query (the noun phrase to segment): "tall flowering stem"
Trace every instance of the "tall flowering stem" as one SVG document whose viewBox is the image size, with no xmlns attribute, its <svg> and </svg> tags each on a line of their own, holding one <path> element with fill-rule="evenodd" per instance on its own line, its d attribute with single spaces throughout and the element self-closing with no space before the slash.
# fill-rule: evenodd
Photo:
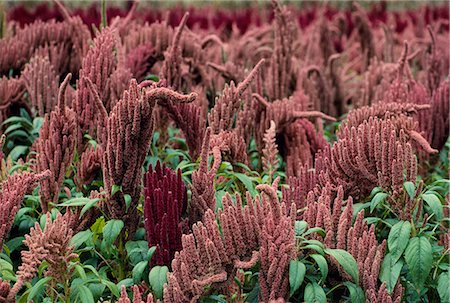
<svg viewBox="0 0 450 303">
<path fill-rule="evenodd" d="M 137 227 L 139 219 L 137 208 L 141 192 L 142 174 L 142 166 L 149 147 L 153 132 L 153 111 L 157 103 L 174 102 L 191 102 L 196 99 L 196 94 L 183 95 L 163 87 L 141 88 L 135 80 L 131 81 L 128 89 L 123 94 L 122 98 L 108 114 L 98 93 L 96 85 L 86 78 L 92 95 L 100 113 L 98 128 L 99 139 L 101 143 L 99 147 L 104 152 L 102 161 L 104 185 L 110 199 L 105 206 L 108 213 L 112 218 L 122 219 L 127 223 L 129 230 L 129 235 L 133 234 Z M 113 185 L 121 186 L 122 190 L 113 196 L 111 192 Z M 129 208 L 125 202 L 123 194 L 128 194 L 132 197 Z"/>
<path fill-rule="evenodd" d="M 145 197 L 144 208 L 144 222 L 147 235 L 147 239 L 149 247 L 156 246 L 157 248 L 152 259 L 152 264 L 159 265 L 169 265 L 174 256 L 175 252 L 181 250 L 182 220 L 182 214 L 185 212 L 187 204 L 187 192 L 186 187 L 182 180 L 180 170 L 175 172 L 163 165 L 158 161 L 155 168 L 151 167 L 145 176 L 145 184 L 144 193 Z"/>
<path fill-rule="evenodd" d="M 45 228 L 42 230 L 38 222 L 31 230 L 29 234 L 25 236 L 24 244 L 28 247 L 28 250 L 22 252 L 22 264 L 20 265 L 16 275 L 17 279 L 8 296 L 7 302 L 14 302 L 15 296 L 25 283 L 30 281 L 37 274 L 39 267 L 44 260 L 49 264 L 45 271 L 45 276 L 52 277 L 49 287 L 55 288 L 58 283 L 64 283 L 71 275 L 71 270 L 68 263 L 79 256 L 73 252 L 74 247 L 70 243 L 73 232 L 69 225 L 73 219 L 71 212 L 67 212 L 64 216 L 58 213 L 53 223 L 48 212 L 47 214 Z"/>
<path fill-rule="evenodd" d="M 279 202 L 276 194 L 277 178 L 272 186 L 266 185 L 258 187 L 264 194 L 262 201 L 258 195 L 254 200 L 247 194 L 247 205 L 243 207 L 241 197 L 236 194 L 236 203 L 233 202 L 231 196 L 227 194 L 223 200 L 223 209 L 216 215 L 210 208 L 206 212 L 202 220 L 193 225 L 191 234 L 182 236 L 182 250 L 176 253 L 172 265 L 173 272 L 168 274 L 168 283 L 164 289 L 164 302 L 197 302 L 205 294 L 207 289 L 227 287 L 234 279 L 237 269 L 246 269 L 255 266 L 260 259 L 261 252 L 261 263 L 264 273 L 260 280 L 260 285 L 267 286 L 261 295 L 260 300 L 266 302 L 271 298 L 287 298 L 288 290 L 286 282 L 287 274 L 277 275 L 286 272 L 290 260 L 294 255 L 294 241 L 293 228 L 294 220 L 287 214 L 285 204 Z M 273 270 L 270 268 L 278 268 L 278 272 Z M 274 243 L 279 247 L 274 249 Z M 290 232 L 285 232 L 285 227 Z"/>
<path fill-rule="evenodd" d="M 26 172 L 9 176 L 5 181 L 1 183 L 0 202 L 0 252 L 2 248 L 3 241 L 7 236 L 13 224 L 14 218 L 21 206 L 21 204 L 26 193 L 30 191 L 38 181 L 42 181 L 50 176 L 50 171 L 46 171 L 40 174 L 33 174 Z"/>
<path fill-rule="evenodd" d="M 65 105 L 65 92 L 72 74 L 68 74 L 59 89 L 58 101 L 58 105 L 50 114 L 45 117 L 39 138 L 36 142 L 37 160 L 36 166 L 38 172 L 51 171 L 51 177 L 42 181 L 40 190 L 41 196 L 41 207 L 44 214 L 49 208 L 49 202 L 56 203 L 59 197 L 60 188 L 64 180 L 66 173 L 72 162 L 75 151 L 75 140 L 78 126 L 75 113 Z"/>
</svg>

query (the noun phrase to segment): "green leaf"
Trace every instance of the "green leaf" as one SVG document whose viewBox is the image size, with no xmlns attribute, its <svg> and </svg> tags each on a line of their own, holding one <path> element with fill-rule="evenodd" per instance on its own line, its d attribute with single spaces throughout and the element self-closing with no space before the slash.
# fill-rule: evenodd
<svg viewBox="0 0 450 303">
<path fill-rule="evenodd" d="M 156 246 L 151 246 L 153 247 L 148 248 L 146 259 L 148 261 L 150 261 L 154 254 L 156 250 Z"/>
<path fill-rule="evenodd" d="M 76 289 L 76 297 L 75 302 L 86 303 L 95 303 L 95 301 L 93 295 L 91 291 L 87 286 L 83 285 L 78 285 L 78 286 Z"/>
<path fill-rule="evenodd" d="M 306 236 L 313 233 L 317 233 L 323 237 L 327 236 L 326 235 L 325 231 L 324 230 L 324 229 L 318 227 L 315 227 L 308 229 L 304 234 L 303 236 Z"/>
<path fill-rule="evenodd" d="M 57 206 L 61 206 L 65 207 L 72 206 L 84 206 L 88 204 L 93 200 L 97 200 L 97 203 L 99 199 L 93 199 L 82 197 L 77 197 L 65 201 L 62 203 L 55 205 Z"/>
<path fill-rule="evenodd" d="M 389 233 L 387 242 L 390 254 L 391 254 L 391 264 L 395 264 L 402 254 L 408 244 L 410 236 L 411 229 L 411 225 L 409 221 L 400 221 L 394 225 L 391 229 L 390 233 Z"/>
<path fill-rule="evenodd" d="M 347 281 L 343 283 L 349 290 L 350 294 L 350 299 L 352 303 L 364 303 L 365 301 L 365 296 L 364 292 L 361 288 L 360 286 L 354 284 L 354 283 Z"/>
<path fill-rule="evenodd" d="M 79 264 L 78 263 L 75 267 L 75 271 L 77 272 L 79 277 L 84 280 L 87 280 L 87 278 L 84 268 Z"/>
<path fill-rule="evenodd" d="M 95 234 L 99 234 L 101 233 L 103 229 L 106 224 L 105 219 L 102 217 L 101 217 L 96 220 L 96 222 L 90 227 L 91 231 Z"/>
<path fill-rule="evenodd" d="M 71 245 L 74 245 L 76 250 L 79 247 L 89 239 L 92 237 L 92 232 L 89 230 L 84 230 L 86 231 L 82 231 L 73 236 L 70 242 L 71 242 Z"/>
<path fill-rule="evenodd" d="M 117 288 L 120 289 L 121 289 L 121 286 L 124 285 L 127 287 L 129 287 L 133 285 L 134 285 L 133 280 L 132 278 L 127 278 L 122 280 L 117 283 Z"/>
<path fill-rule="evenodd" d="M 120 233 L 124 226 L 124 222 L 121 220 L 114 219 L 107 222 L 103 229 L 103 238 L 105 242 L 106 245 L 112 245 Z"/>
<path fill-rule="evenodd" d="M 405 251 L 405 260 L 407 264 L 412 277 L 412 281 L 418 292 L 420 292 L 431 270 L 432 266 L 433 257 L 432 256 L 432 249 L 431 245 L 426 237 L 422 236 L 416 237 L 410 239 L 409 243 Z"/>
<path fill-rule="evenodd" d="M 9 156 L 13 159 L 11 160 L 17 161 L 21 156 L 26 155 L 28 150 L 28 146 L 21 145 L 17 145 L 9 152 Z"/>
<path fill-rule="evenodd" d="M 441 300 L 441 302 L 450 302 L 450 292 L 449 288 L 450 282 L 450 272 L 446 271 L 448 272 L 442 272 L 439 277 L 438 279 L 438 283 L 437 290 Z"/>
<path fill-rule="evenodd" d="M 118 298 L 120 297 L 119 288 L 118 289 L 117 285 L 110 281 L 105 279 L 102 279 L 101 282 L 101 284 L 105 285 L 111 292 L 114 296 Z"/>
<path fill-rule="evenodd" d="M 149 283 L 153 291 L 153 292 L 158 299 L 162 299 L 163 293 L 163 288 L 165 283 L 166 285 L 167 281 L 167 275 L 168 271 L 169 271 L 167 266 L 156 266 L 151 269 L 151 270 L 149 274 Z"/>
<path fill-rule="evenodd" d="M 323 247 L 319 246 L 315 244 L 309 244 L 301 248 L 304 249 L 310 249 L 315 251 L 322 255 L 324 254 L 324 252 Z"/>
<path fill-rule="evenodd" d="M 297 260 L 291 260 L 289 266 L 289 274 L 290 292 L 290 296 L 292 296 L 298 289 L 303 282 L 305 275 L 306 271 L 306 267 L 301 261 Z"/>
<path fill-rule="evenodd" d="M 380 281 L 385 282 L 387 290 L 391 294 L 396 284 L 401 272 L 404 263 L 403 259 L 395 260 L 392 255 L 392 253 L 388 253 L 385 257 L 381 265 L 380 273 L 379 277 Z"/>
<path fill-rule="evenodd" d="M 295 232 L 295 236 L 300 236 L 306 231 L 308 227 L 308 223 L 305 221 L 295 221 L 295 228 L 294 226 Z"/>
<path fill-rule="evenodd" d="M 240 173 L 234 173 L 235 176 L 241 181 L 252 196 L 255 196 L 257 192 L 251 178 L 244 174 Z"/>
<path fill-rule="evenodd" d="M 98 198 L 94 198 L 96 199 L 90 199 L 90 201 L 84 205 L 80 213 L 79 219 L 80 218 L 85 214 L 86 210 L 87 211 L 94 206 L 98 205 L 96 204 L 101 200 Z"/>
<path fill-rule="evenodd" d="M 377 207 L 380 202 L 384 201 L 388 194 L 383 192 L 378 192 L 372 199 L 370 205 L 370 212 L 372 213 L 375 208 Z"/>
<path fill-rule="evenodd" d="M 112 185 L 111 192 L 111 197 L 113 197 L 117 192 L 122 191 L 122 187 L 118 185 Z"/>
<path fill-rule="evenodd" d="M 131 196 L 128 194 L 124 194 L 124 196 L 123 196 L 126 206 L 126 210 L 128 210 L 131 204 L 132 198 L 131 200 Z"/>
<path fill-rule="evenodd" d="M 422 199 L 426 202 L 431 209 L 431 211 L 435 214 L 436 218 L 438 221 L 442 220 L 443 216 L 443 207 L 441 202 L 437 196 L 434 194 L 426 193 L 422 195 Z"/>
<path fill-rule="evenodd" d="M 7 261 L 3 259 L 0 259 L 0 273 L 2 277 L 3 277 L 9 273 L 13 273 L 13 268 L 12 264 L 11 264 Z"/>
<path fill-rule="evenodd" d="M 38 296 L 43 292 L 45 285 L 53 278 L 49 277 L 46 277 L 41 279 L 35 284 L 34 284 L 30 290 L 30 292 L 27 300 L 28 302 L 34 299 Z"/>
<path fill-rule="evenodd" d="M 325 249 L 325 253 L 335 258 L 338 262 L 348 274 L 352 277 L 353 281 L 357 284 L 359 284 L 359 273 L 358 266 L 355 259 L 354 258 L 351 254 L 344 250 L 340 249 Z"/>
<path fill-rule="evenodd" d="M 146 260 L 148 248 L 148 244 L 147 241 L 128 241 L 125 245 L 130 262 L 133 266 L 144 260 Z"/>
<path fill-rule="evenodd" d="M 132 271 L 132 275 L 134 283 L 137 284 L 141 281 L 142 274 L 143 274 L 145 270 L 148 266 L 148 261 L 144 260 L 135 265 Z"/>
<path fill-rule="evenodd" d="M 313 283 L 308 283 L 305 288 L 304 297 L 304 301 L 307 303 L 326 303 L 326 295 L 323 289 L 315 282 L 311 282 Z"/>
<path fill-rule="evenodd" d="M 328 265 L 326 260 L 322 255 L 316 254 L 311 254 L 310 256 L 313 258 L 318 265 L 322 275 L 322 281 L 326 281 L 325 280 L 328 274 Z"/>
<path fill-rule="evenodd" d="M 414 183 L 410 181 L 408 181 L 404 183 L 404 187 L 409 196 L 411 200 L 414 199 L 416 190 Z"/>
</svg>

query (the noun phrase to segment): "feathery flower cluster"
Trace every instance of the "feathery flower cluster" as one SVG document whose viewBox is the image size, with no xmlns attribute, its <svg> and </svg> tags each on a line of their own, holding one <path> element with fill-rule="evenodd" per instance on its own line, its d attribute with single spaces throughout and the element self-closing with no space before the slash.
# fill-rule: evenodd
<svg viewBox="0 0 450 303">
<path fill-rule="evenodd" d="M 221 157 L 220 150 L 216 148 L 212 150 L 214 159 L 210 169 L 208 166 L 208 158 L 210 151 L 210 146 L 211 128 L 207 128 L 204 138 L 200 158 L 200 166 L 192 175 L 192 184 L 191 188 L 192 194 L 191 200 L 188 207 L 189 219 L 190 223 L 193 224 L 198 221 L 202 220 L 203 216 L 208 209 L 215 210 L 216 204 L 214 184 L 214 180 L 217 170 L 221 163 Z"/>
<path fill-rule="evenodd" d="M 401 191 L 402 186 L 405 181 L 415 182 L 417 171 L 417 161 L 412 148 L 411 142 L 407 140 L 405 132 L 397 127 L 390 119 L 383 120 L 371 117 L 357 127 L 347 128 L 341 132 L 340 138 L 332 147 L 328 146 L 322 151 L 316 159 L 316 166 L 319 182 L 324 185 L 328 183 L 343 186 L 345 194 L 355 197 L 363 197 L 370 193 L 375 184 L 391 192 Z"/>
<path fill-rule="evenodd" d="M 132 302 L 128 297 L 128 294 L 127 294 L 125 285 L 122 285 L 121 290 L 121 295 L 117 302 L 118 303 L 153 303 L 154 301 L 153 295 L 151 293 L 147 295 L 146 299 L 142 301 L 142 295 L 140 290 L 138 286 L 137 285 L 133 285 L 132 289 L 133 293 L 133 298 Z M 158 299 L 157 302 L 161 302 Z"/>
<path fill-rule="evenodd" d="M 26 193 L 30 191 L 38 181 L 42 181 L 50 176 L 50 171 L 46 171 L 40 174 L 33 174 L 26 172 L 9 176 L 6 180 L 1 183 L 0 202 L 0 250 L 2 247 L 3 241 L 8 234 L 12 226 L 15 216 L 20 208 L 21 204 Z"/>
<path fill-rule="evenodd" d="M 169 265 L 174 256 L 175 252 L 181 250 L 182 220 L 182 214 L 186 211 L 187 203 L 187 192 L 186 187 L 181 178 L 181 170 L 176 173 L 158 161 L 154 170 L 151 166 L 145 176 L 145 183 L 144 194 L 145 198 L 144 207 L 144 223 L 147 235 L 147 240 L 149 247 L 156 246 L 156 250 L 152 260 L 152 264 L 159 265 Z"/>
<path fill-rule="evenodd" d="M 277 171 L 279 166 L 279 161 L 277 158 L 278 152 L 278 148 L 276 142 L 276 125 L 274 121 L 271 121 L 270 127 L 266 131 L 263 139 L 265 146 L 262 152 L 262 159 L 264 172 L 269 176 L 269 180 L 271 180 L 275 171 Z"/>
<path fill-rule="evenodd" d="M 385 240 L 379 245 L 376 238 L 374 225 L 369 226 L 364 220 L 364 211 L 359 212 L 354 223 L 352 225 L 353 205 L 351 196 L 345 203 L 343 199 L 344 192 L 342 187 L 339 187 L 335 193 L 330 184 L 328 184 L 316 195 L 312 190 L 308 195 L 308 206 L 306 211 L 302 217 L 307 222 L 310 227 L 320 227 L 325 230 L 326 236 L 322 239 L 327 247 L 342 249 L 350 253 L 355 259 L 358 265 L 360 281 L 359 282 L 366 294 L 366 302 L 388 302 L 386 301 L 381 301 L 382 296 L 392 302 L 400 302 L 403 292 L 403 288 L 399 282 L 390 296 L 387 292 L 384 283 L 379 287 L 377 282 L 386 244 Z M 345 279 L 351 279 L 347 273 L 342 269 L 337 261 L 332 258 L 331 261 Z M 318 235 L 315 238 L 320 239 Z"/>
<path fill-rule="evenodd" d="M 51 171 L 51 177 L 41 182 L 41 186 L 40 190 L 41 196 L 41 206 L 44 213 L 49 209 L 49 202 L 56 203 L 59 197 L 60 188 L 64 180 L 66 173 L 72 162 L 75 151 L 75 146 L 77 131 L 77 121 L 75 113 L 65 105 L 65 92 L 71 78 L 71 74 L 68 74 L 61 85 L 59 90 L 58 99 L 58 106 L 49 115 L 47 114 L 43 123 L 40 136 L 36 143 L 37 159 L 36 167 L 38 172 Z"/>
<path fill-rule="evenodd" d="M 31 230 L 29 234 L 25 236 L 24 244 L 28 247 L 28 251 L 22 251 L 22 263 L 19 267 L 17 274 L 17 279 L 8 296 L 7 301 L 14 301 L 15 296 L 25 283 L 31 281 L 38 271 L 40 265 L 44 260 L 49 264 L 45 271 L 45 275 L 52 278 L 50 287 L 55 287 L 57 283 L 62 283 L 70 276 L 69 262 L 78 257 L 73 251 L 73 246 L 70 245 L 73 231 L 70 227 L 71 218 L 72 214 L 68 211 L 65 215 L 57 214 L 56 218 L 53 223 L 48 212 L 44 230 L 42 230 L 38 222 Z"/>
<path fill-rule="evenodd" d="M 37 111 L 40 116 L 44 116 L 45 113 L 50 113 L 57 104 L 57 97 L 59 78 L 54 68 L 47 57 L 34 56 L 25 67 L 22 73 L 22 77 L 32 105 Z"/>
<path fill-rule="evenodd" d="M 272 186 L 262 185 L 257 188 L 264 192 L 262 202 L 258 196 L 253 200 L 247 193 L 247 205 L 243 207 L 241 197 L 236 194 L 236 204 L 233 203 L 231 196 L 227 194 L 223 200 L 223 208 L 216 216 L 212 210 L 207 210 L 202 220 L 193 225 L 191 234 L 183 235 L 182 240 L 183 249 L 176 253 L 172 265 L 173 272 L 168 274 L 168 283 L 164 289 L 164 302 L 196 302 L 205 292 L 206 287 L 210 285 L 215 288 L 225 287 L 231 283 L 236 274 L 236 270 L 242 268 L 251 268 L 258 262 L 262 252 L 261 265 L 264 269 L 264 274 L 260 278 L 260 284 L 263 288 L 261 302 L 271 298 L 284 298 L 288 293 L 285 274 L 288 268 L 289 262 L 294 255 L 294 242 L 293 225 L 294 221 L 287 213 L 285 204 L 279 202 L 276 194 L 277 178 Z M 286 229 L 291 232 L 286 233 Z"/>
<path fill-rule="evenodd" d="M 138 218 L 137 213 L 137 206 L 141 190 L 141 168 L 151 140 L 153 131 L 153 123 L 152 114 L 157 102 L 192 102 L 195 98 L 196 94 L 182 95 L 166 88 L 151 88 L 147 90 L 140 88 L 135 80 L 130 81 L 129 89 L 124 92 L 122 99 L 118 102 L 109 115 L 106 110 L 97 92 L 95 85 L 91 81 L 87 80 L 90 89 L 100 113 L 100 127 L 97 133 L 101 134 L 100 139 L 103 156 L 102 160 L 104 184 L 111 201 L 105 204 L 109 214 L 114 218 L 126 218 L 131 231 L 135 230 Z M 113 185 L 122 186 L 122 192 L 111 197 L 111 190 Z M 129 194 L 131 198 L 131 204 L 128 210 L 122 194 Z"/>
</svg>

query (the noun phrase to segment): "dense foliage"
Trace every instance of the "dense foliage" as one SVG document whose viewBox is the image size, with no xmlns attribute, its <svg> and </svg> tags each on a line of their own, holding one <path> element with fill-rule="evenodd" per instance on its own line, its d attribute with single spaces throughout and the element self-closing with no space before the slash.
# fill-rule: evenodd
<svg viewBox="0 0 450 303">
<path fill-rule="evenodd" d="M 303 10 L 273 1 L 269 10 L 250 7 L 241 15 L 217 7 L 191 9 L 190 14 L 174 8 L 163 21 L 160 10 L 139 9 L 134 1 L 128 12 L 108 8 L 103 0 L 101 11 L 70 11 L 58 0 L 53 8 L 43 5 L 34 14 L 19 5 L 2 14 L 0 37 L 0 106 L 1 133 L 0 178 L 0 303 L 9 302 L 426 302 L 450 302 L 449 105 L 449 16 L 446 4 L 391 12 L 383 2 L 368 10 L 353 2 L 340 9 L 316 4 Z"/>
</svg>

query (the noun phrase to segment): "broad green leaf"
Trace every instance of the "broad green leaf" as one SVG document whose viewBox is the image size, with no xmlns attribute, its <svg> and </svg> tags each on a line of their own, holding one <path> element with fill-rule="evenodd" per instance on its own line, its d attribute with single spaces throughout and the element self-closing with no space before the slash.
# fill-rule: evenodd
<svg viewBox="0 0 450 303">
<path fill-rule="evenodd" d="M 10 240 L 4 244 L 4 249 L 5 247 L 5 246 L 9 249 L 9 253 L 11 253 L 13 252 L 23 244 L 23 240 L 26 239 L 22 236 L 18 237 L 16 237 Z"/>
<path fill-rule="evenodd" d="M 112 185 L 111 192 L 111 197 L 113 197 L 117 192 L 122 191 L 122 187 L 118 185 Z"/>
<path fill-rule="evenodd" d="M 153 291 L 153 292 L 158 299 L 162 299 L 163 293 L 163 288 L 165 283 L 166 285 L 167 281 L 167 275 L 168 271 L 169 271 L 167 266 L 156 266 L 151 269 L 151 270 L 149 274 L 149 283 Z"/>
<path fill-rule="evenodd" d="M 149 248 L 148 249 L 146 257 L 146 260 L 149 261 L 150 261 L 154 254 L 156 250 L 156 246 L 153 246 Z"/>
<path fill-rule="evenodd" d="M 360 286 L 354 284 L 354 283 L 347 281 L 343 283 L 349 290 L 351 303 L 365 303 L 365 296 L 364 292 L 361 288 Z"/>
<path fill-rule="evenodd" d="M 381 282 L 385 282 L 388 292 L 391 294 L 395 286 L 399 277 L 404 264 L 403 259 L 396 260 L 392 257 L 392 253 L 388 253 L 385 257 L 381 265 L 380 273 L 379 277 Z"/>
<path fill-rule="evenodd" d="M 128 210 L 131 204 L 131 202 L 132 200 L 130 195 L 128 194 L 124 194 L 124 198 L 123 196 L 126 206 L 126 210 Z"/>
<path fill-rule="evenodd" d="M 140 282 L 142 275 L 147 267 L 148 267 L 148 261 L 144 260 L 135 265 L 132 271 L 132 275 L 134 283 L 137 284 Z"/>
<path fill-rule="evenodd" d="M 414 183 L 410 181 L 408 181 L 404 183 L 404 187 L 410 198 L 410 199 L 414 199 L 416 190 Z"/>
<path fill-rule="evenodd" d="M 76 301 L 74 302 L 87 303 L 95 303 L 93 295 L 91 291 L 87 286 L 83 285 L 79 285 L 76 290 Z"/>
<path fill-rule="evenodd" d="M 87 280 L 87 278 L 84 268 L 79 264 L 78 263 L 75 267 L 75 271 L 77 272 L 79 277 L 84 280 Z"/>
<path fill-rule="evenodd" d="M 326 281 L 325 280 L 328 274 L 328 265 L 326 260 L 322 255 L 316 254 L 311 254 L 310 256 L 313 258 L 318 265 L 322 275 L 322 281 Z"/>
<path fill-rule="evenodd" d="M 359 270 L 356 261 L 352 255 L 346 251 L 341 249 L 325 249 L 325 253 L 326 253 L 335 258 L 345 271 L 352 277 L 353 281 L 357 284 L 359 284 Z"/>
<path fill-rule="evenodd" d="M 255 187 L 250 177 L 242 173 L 234 173 L 235 176 L 241 181 L 252 196 L 255 196 L 257 192 L 256 191 Z"/>
<path fill-rule="evenodd" d="M 308 283 L 305 288 L 304 297 L 304 301 L 307 303 L 326 303 L 326 295 L 324 291 L 321 286 L 320 286 L 315 282 L 311 282 L 313 283 Z"/>
<path fill-rule="evenodd" d="M 106 224 L 105 219 L 102 217 L 101 217 L 97 219 L 95 223 L 91 226 L 91 230 L 94 234 L 98 234 L 102 233 L 102 231 L 104 227 Z"/>
<path fill-rule="evenodd" d="M 405 251 L 405 260 L 407 264 L 412 277 L 412 281 L 418 292 L 421 290 L 431 270 L 432 266 L 433 257 L 432 256 L 432 249 L 431 245 L 426 237 L 422 236 L 418 237 L 411 238 Z"/>
<path fill-rule="evenodd" d="M 298 289 L 303 282 L 306 271 L 306 267 L 301 261 L 297 260 L 291 260 L 289 266 L 289 273 L 290 293 L 291 297 Z"/>
<path fill-rule="evenodd" d="M 313 233 L 317 233 L 323 237 L 325 237 L 326 233 L 325 233 L 324 229 L 318 227 L 314 227 L 309 229 L 304 233 L 304 236 L 306 236 Z"/>
<path fill-rule="evenodd" d="M 121 220 L 114 219 L 107 222 L 103 229 L 103 237 L 106 245 L 112 245 L 121 231 L 124 226 L 124 222 Z"/>
<path fill-rule="evenodd" d="M 437 290 L 441 300 L 441 302 L 450 302 L 450 272 L 446 271 L 448 272 L 442 272 L 439 277 L 438 279 L 438 283 Z"/>
<path fill-rule="evenodd" d="M 391 264 L 395 264 L 402 254 L 408 244 L 410 236 L 411 229 L 411 225 L 409 221 L 400 221 L 393 226 L 388 236 L 388 240 L 387 242 L 390 254 L 391 254 Z"/>
<path fill-rule="evenodd" d="M 443 216 L 443 207 L 441 202 L 438 197 L 434 194 L 430 193 L 426 193 L 422 195 L 422 198 L 428 205 L 438 221 L 442 220 Z"/>
<path fill-rule="evenodd" d="M 315 244 L 309 244 L 301 248 L 304 249 L 310 249 L 315 251 L 322 255 L 324 255 L 324 252 L 323 247 L 319 246 Z"/>
<path fill-rule="evenodd" d="M 82 197 L 76 197 L 78 198 L 73 198 L 65 201 L 62 203 L 55 205 L 58 206 L 65 206 L 63 207 L 72 206 L 84 206 L 90 203 L 93 203 L 90 201 L 94 200 L 97 200 L 97 203 L 99 199 L 93 199 Z"/>
<path fill-rule="evenodd" d="M 128 241 L 125 246 L 130 262 L 133 266 L 144 260 L 146 260 L 148 248 L 148 244 L 147 241 Z"/>
<path fill-rule="evenodd" d="M 133 280 L 132 278 L 127 278 L 122 280 L 117 283 L 117 288 L 120 289 L 121 289 L 121 286 L 124 285 L 127 287 L 129 287 L 133 285 L 134 285 Z"/>
<path fill-rule="evenodd" d="M 18 160 L 21 156 L 26 155 L 26 154 L 28 150 L 28 146 L 21 145 L 17 145 L 9 152 L 9 156 L 15 161 Z"/>
<path fill-rule="evenodd" d="M 30 290 L 27 301 L 29 302 L 30 301 L 34 299 L 38 296 L 43 293 L 44 288 L 47 284 L 52 278 L 50 277 L 46 277 L 41 279 L 35 284 L 34 284 Z"/>
<path fill-rule="evenodd" d="M 296 221 L 295 224 L 295 236 L 300 236 L 306 231 L 308 227 L 308 223 L 305 221 Z"/>
<path fill-rule="evenodd" d="M 372 213 L 373 211 L 378 205 L 381 202 L 388 196 L 388 194 L 383 192 L 378 192 L 372 199 L 370 203 L 370 212 Z"/>
<path fill-rule="evenodd" d="M 101 284 L 105 285 L 111 292 L 116 298 L 120 297 L 119 288 L 118 289 L 117 285 L 110 281 L 105 279 L 102 279 L 101 282 Z"/>
<path fill-rule="evenodd" d="M 71 245 L 74 245 L 76 249 L 82 245 L 84 242 L 85 244 L 87 240 L 92 237 L 92 231 L 88 230 L 83 230 L 85 231 L 82 231 L 73 236 L 70 242 L 71 242 Z"/>
<path fill-rule="evenodd" d="M 96 199 L 90 199 L 90 201 L 84 205 L 80 213 L 80 218 L 91 208 L 94 206 L 98 205 L 96 204 L 101 200 L 98 198 L 94 198 Z"/>
</svg>

